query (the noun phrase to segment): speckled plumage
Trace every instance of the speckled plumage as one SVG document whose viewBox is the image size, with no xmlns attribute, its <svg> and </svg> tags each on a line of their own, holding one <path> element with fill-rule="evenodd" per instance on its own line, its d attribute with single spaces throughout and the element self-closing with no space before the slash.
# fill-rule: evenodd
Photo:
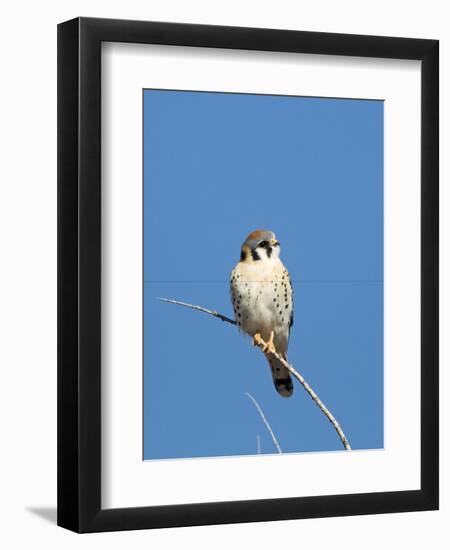
<svg viewBox="0 0 450 550">
<path fill-rule="evenodd" d="M 231 295 L 236 321 L 240 329 L 253 337 L 258 333 L 267 343 L 273 330 L 274 336 L 273 342 L 277 351 L 287 358 L 287 353 L 290 329 L 293 322 L 293 294 L 289 273 L 279 258 L 279 244 L 275 236 L 271 231 L 257 230 L 248 235 L 241 248 L 241 259 L 236 265 L 231 274 L 230 285 Z M 285 397 L 289 397 L 293 390 L 292 380 L 287 370 L 277 358 L 267 352 L 266 356 L 270 365 L 275 386 L 279 394 Z"/>
</svg>

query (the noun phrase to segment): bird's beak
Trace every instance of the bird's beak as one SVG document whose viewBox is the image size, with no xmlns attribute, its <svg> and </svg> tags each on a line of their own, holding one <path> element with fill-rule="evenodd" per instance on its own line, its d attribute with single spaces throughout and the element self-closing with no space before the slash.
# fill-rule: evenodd
<svg viewBox="0 0 450 550">
<path fill-rule="evenodd" d="M 271 239 L 271 245 L 274 246 L 279 246 L 279 242 L 275 239 Z"/>
</svg>

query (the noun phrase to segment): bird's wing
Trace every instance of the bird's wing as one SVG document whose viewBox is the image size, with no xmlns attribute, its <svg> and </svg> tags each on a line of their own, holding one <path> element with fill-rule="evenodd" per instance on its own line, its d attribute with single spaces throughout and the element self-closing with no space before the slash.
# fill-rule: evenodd
<svg viewBox="0 0 450 550">
<path fill-rule="evenodd" d="M 290 336 L 291 327 L 293 326 L 294 322 L 294 306 L 293 289 L 291 279 L 289 273 L 290 272 L 287 272 L 289 285 L 290 287 L 291 293 L 291 297 L 292 305 L 290 318 L 289 325 L 289 334 Z"/>
</svg>

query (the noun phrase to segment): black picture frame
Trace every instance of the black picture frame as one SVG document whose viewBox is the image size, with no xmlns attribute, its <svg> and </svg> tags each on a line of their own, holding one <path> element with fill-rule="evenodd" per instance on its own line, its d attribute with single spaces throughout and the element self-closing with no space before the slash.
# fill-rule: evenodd
<svg viewBox="0 0 450 550">
<path fill-rule="evenodd" d="M 85 18 L 77 18 L 58 25 L 58 520 L 58 525 L 77 532 L 89 532 L 245 522 L 430 510 L 438 509 L 439 478 L 438 357 L 438 176 L 439 101 L 438 90 L 439 42 L 435 40 L 368 36 L 247 28 Z M 421 432 L 421 490 L 388 492 L 128 508 L 101 510 L 101 140 L 101 45 L 103 41 L 352 56 L 421 60 Z"/>
</svg>

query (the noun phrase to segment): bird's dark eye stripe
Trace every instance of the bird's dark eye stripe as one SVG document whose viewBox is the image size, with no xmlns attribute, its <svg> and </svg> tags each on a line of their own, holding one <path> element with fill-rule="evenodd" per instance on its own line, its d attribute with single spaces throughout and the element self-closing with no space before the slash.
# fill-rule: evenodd
<svg viewBox="0 0 450 550">
<path fill-rule="evenodd" d="M 257 261 L 261 259 L 256 249 L 252 249 L 251 252 L 252 257 L 254 261 Z"/>
<path fill-rule="evenodd" d="M 269 244 L 268 241 L 261 241 L 258 246 L 262 248 L 266 248 Z"/>
</svg>

